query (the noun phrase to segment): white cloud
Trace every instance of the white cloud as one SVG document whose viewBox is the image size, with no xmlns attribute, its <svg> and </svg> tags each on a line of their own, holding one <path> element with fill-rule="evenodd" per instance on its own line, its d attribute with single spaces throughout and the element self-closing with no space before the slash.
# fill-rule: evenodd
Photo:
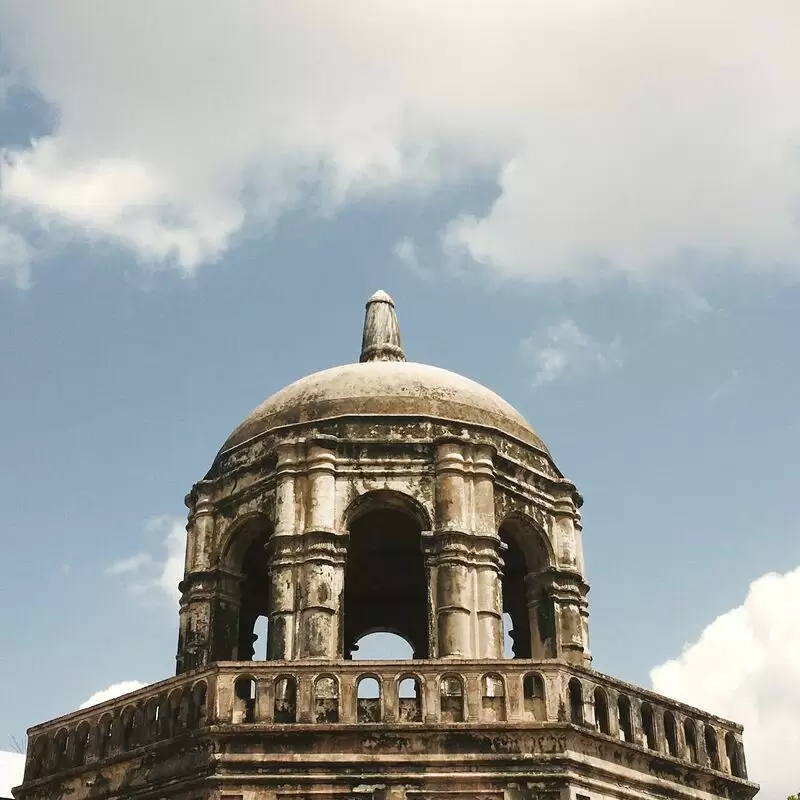
<svg viewBox="0 0 800 800">
<path fill-rule="evenodd" d="M 4 751 L 0 751 L 0 797 L 11 798 L 11 788 L 16 786 L 22 783 L 24 770 L 25 756 L 16 752 Z"/>
<path fill-rule="evenodd" d="M 519 344 L 523 359 L 534 369 L 534 385 L 538 386 L 549 383 L 566 375 L 583 376 L 598 371 L 606 371 L 621 366 L 621 348 L 618 340 L 607 343 L 597 341 L 581 330 L 572 319 L 564 319 L 534 333 Z"/>
<path fill-rule="evenodd" d="M 0 750 L 0 798 L 11 798 L 11 788 L 21 784 L 23 780 L 25 760 L 25 754 Z M 146 684 L 136 680 L 120 681 L 95 693 L 84 702 L 79 705 L 78 709 L 85 709 L 97 704 L 113 699 L 145 687 Z"/>
<path fill-rule="evenodd" d="M 79 705 L 79 709 L 85 709 L 103 702 L 108 701 L 142 688 L 147 685 L 137 680 L 128 680 L 119 682 L 111 685 L 107 688 L 96 692 L 84 702 Z"/>
<path fill-rule="evenodd" d="M 141 552 L 114 562 L 105 568 L 105 573 L 112 577 L 123 576 L 129 589 L 136 594 L 143 594 L 155 589 L 161 592 L 170 600 L 175 602 L 179 599 L 178 584 L 183 578 L 184 570 L 186 535 L 184 519 L 167 516 L 157 516 L 149 519 L 145 526 L 145 531 L 148 536 L 157 535 L 161 540 L 158 554 Z"/>
<path fill-rule="evenodd" d="M 797 767 L 797 755 L 800 751 L 800 653 L 796 610 L 800 607 L 800 568 L 784 574 L 767 574 L 752 583 L 744 603 L 719 617 L 703 630 L 698 640 L 686 646 L 679 657 L 651 670 L 652 685 L 656 691 L 743 724 L 746 757 L 751 780 L 761 783 L 764 800 L 782 799 L 800 789 L 800 773 Z"/>
<path fill-rule="evenodd" d="M 5 204 L 93 236 L 110 237 L 149 260 L 170 260 L 186 271 L 221 255 L 248 220 L 271 222 L 300 201 L 328 211 L 350 198 L 397 186 L 433 186 L 443 178 L 496 170 L 502 194 L 484 217 L 458 217 L 448 228 L 444 241 L 455 255 L 467 253 L 504 276 L 547 280 L 565 276 L 583 280 L 607 274 L 651 276 L 673 271 L 675 257 L 690 254 L 695 265 L 735 257 L 751 270 L 800 266 L 800 116 L 795 77 L 800 71 L 800 6 L 793 0 L 698 0 L 692 3 L 626 0 L 498 0 L 493 4 L 419 0 L 265 3 L 248 0 L 222 6 L 213 0 L 97 4 L 92 10 L 55 0 L 7 0 L 0 9 L 6 55 L 60 114 L 55 134 L 3 155 L 0 173 Z"/>
</svg>

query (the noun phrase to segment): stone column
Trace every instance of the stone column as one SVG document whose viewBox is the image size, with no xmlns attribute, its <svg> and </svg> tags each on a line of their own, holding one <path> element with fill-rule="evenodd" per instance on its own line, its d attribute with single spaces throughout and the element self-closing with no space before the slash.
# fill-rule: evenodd
<svg viewBox="0 0 800 800">
<path fill-rule="evenodd" d="M 468 548 L 465 543 L 468 511 L 465 475 L 464 442 L 445 439 L 437 443 L 435 496 L 436 528 L 427 544 L 428 566 L 434 601 L 436 647 L 432 656 L 438 658 L 470 658 L 474 650 L 471 632 L 471 619 L 473 604 L 472 566 L 468 558 Z"/>
<path fill-rule="evenodd" d="M 528 573 L 525 578 L 525 590 L 531 636 L 531 656 L 536 659 L 556 658 L 558 654 L 558 639 L 556 627 L 555 606 L 551 595 L 552 591 L 552 583 L 550 570 L 537 573 Z"/>
<path fill-rule="evenodd" d="M 473 518 L 475 530 L 478 535 L 475 543 L 479 548 L 476 566 L 477 577 L 476 596 L 477 625 L 478 629 L 476 658 L 503 658 L 502 592 L 500 547 L 501 542 L 497 533 L 495 517 L 493 447 L 486 445 L 475 445 L 473 451 Z"/>
<path fill-rule="evenodd" d="M 586 605 L 585 594 L 588 588 L 578 575 L 561 573 L 557 575 L 552 591 L 555 612 L 557 639 L 557 655 L 572 663 L 584 665 L 590 662 L 590 656 L 584 636 Z"/>
<path fill-rule="evenodd" d="M 178 649 L 176 659 L 176 674 L 203 666 L 209 662 L 212 637 L 211 633 L 214 597 L 214 578 L 209 572 L 210 552 L 214 546 L 215 530 L 215 512 L 209 485 L 199 482 L 185 500 L 189 513 L 187 528 L 184 577 L 178 587 L 181 593 Z"/>
<path fill-rule="evenodd" d="M 267 653 L 267 660 L 290 660 L 297 657 L 295 636 L 296 622 L 296 604 L 297 552 L 300 547 L 300 537 L 297 531 L 297 516 L 298 512 L 295 491 L 296 477 L 299 468 L 298 447 L 295 443 L 287 443 L 277 447 L 275 510 L 275 524 L 274 531 L 267 544 L 269 559 L 270 602 Z"/>
<path fill-rule="evenodd" d="M 347 534 L 335 531 L 336 457 L 336 437 L 320 436 L 308 443 L 306 461 L 306 497 L 301 576 L 299 591 L 299 658 L 314 658 L 333 659 L 341 657 L 342 646 L 341 603 L 343 592 Z"/>
</svg>

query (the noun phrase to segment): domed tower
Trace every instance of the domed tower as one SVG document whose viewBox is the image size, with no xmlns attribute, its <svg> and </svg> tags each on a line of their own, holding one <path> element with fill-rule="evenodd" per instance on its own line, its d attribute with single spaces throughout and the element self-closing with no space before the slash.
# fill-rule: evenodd
<svg viewBox="0 0 800 800">
<path fill-rule="evenodd" d="M 319 372 L 295 382 L 263 402 L 227 439 L 206 478 L 189 494 L 190 520 L 178 652 L 178 673 L 215 662 L 252 659 L 255 619 L 268 617 L 267 661 L 348 660 L 360 637 L 375 631 L 394 632 L 411 644 L 415 659 L 500 659 L 503 655 L 503 612 L 510 614 L 515 655 L 520 658 L 556 658 L 589 666 L 587 585 L 584 579 L 578 492 L 555 466 L 544 444 L 517 411 L 484 386 L 445 370 L 405 360 L 394 305 L 388 294 L 379 291 L 368 301 L 360 362 Z"/>
<path fill-rule="evenodd" d="M 16 793 L 20 800 L 58 797 L 247 800 L 343 800 L 354 797 L 423 800 L 602 800 L 613 798 L 751 798 L 758 789 L 747 782 L 740 726 L 597 673 L 590 665 L 587 595 L 579 510 L 582 497 L 558 469 L 544 443 L 518 412 L 490 390 L 453 372 L 406 361 L 393 301 L 380 291 L 367 302 L 360 361 L 301 378 L 268 399 L 234 430 L 189 496 L 185 574 L 182 582 L 176 676 L 139 691 L 31 729 L 25 783 Z M 391 632 L 409 643 L 411 658 L 367 662 L 351 658 L 364 635 Z M 254 656 L 266 631 L 265 659 Z M 505 634 L 513 641 L 513 657 L 504 653 Z"/>
</svg>

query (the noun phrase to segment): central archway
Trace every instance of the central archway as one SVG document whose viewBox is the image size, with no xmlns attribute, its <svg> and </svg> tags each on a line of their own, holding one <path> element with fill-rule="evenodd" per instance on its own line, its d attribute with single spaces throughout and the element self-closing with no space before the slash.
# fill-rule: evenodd
<svg viewBox="0 0 800 800">
<path fill-rule="evenodd" d="M 393 503 L 385 504 L 376 499 L 351 522 L 345 574 L 344 605 L 344 657 L 349 659 L 357 648 L 357 642 L 364 636 L 378 632 L 396 634 L 411 645 L 414 658 L 428 658 L 427 585 L 424 558 L 421 548 L 421 526 L 416 516 Z"/>
</svg>

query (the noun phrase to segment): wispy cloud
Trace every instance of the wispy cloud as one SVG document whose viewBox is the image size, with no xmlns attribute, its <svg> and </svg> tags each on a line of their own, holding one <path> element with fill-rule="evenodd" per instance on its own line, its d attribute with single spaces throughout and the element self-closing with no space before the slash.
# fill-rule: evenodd
<svg viewBox="0 0 800 800">
<path fill-rule="evenodd" d="M 143 594 L 155 589 L 171 600 L 176 602 L 179 596 L 177 586 L 183 576 L 186 534 L 183 519 L 169 516 L 155 516 L 146 521 L 144 534 L 148 537 L 158 537 L 161 542 L 154 553 L 142 551 L 116 561 L 108 565 L 105 570 L 106 576 L 122 578 L 127 589 L 134 594 Z"/>
<path fill-rule="evenodd" d="M 718 384 L 710 394 L 708 398 L 708 403 L 711 404 L 715 403 L 734 392 L 741 383 L 742 377 L 741 373 L 739 369 L 732 369 L 728 375 Z"/>
<path fill-rule="evenodd" d="M 431 272 L 422 266 L 419 259 L 418 248 L 415 241 L 409 237 L 405 237 L 396 244 L 393 249 L 393 256 L 410 271 L 418 277 L 427 280 L 431 278 Z"/>
<path fill-rule="evenodd" d="M 520 342 L 521 358 L 534 369 L 533 382 L 534 386 L 540 386 L 568 376 L 584 377 L 594 372 L 605 372 L 618 368 L 622 365 L 621 345 L 618 338 L 606 343 L 596 340 L 580 329 L 575 321 L 565 318 L 538 331 Z"/>
</svg>

